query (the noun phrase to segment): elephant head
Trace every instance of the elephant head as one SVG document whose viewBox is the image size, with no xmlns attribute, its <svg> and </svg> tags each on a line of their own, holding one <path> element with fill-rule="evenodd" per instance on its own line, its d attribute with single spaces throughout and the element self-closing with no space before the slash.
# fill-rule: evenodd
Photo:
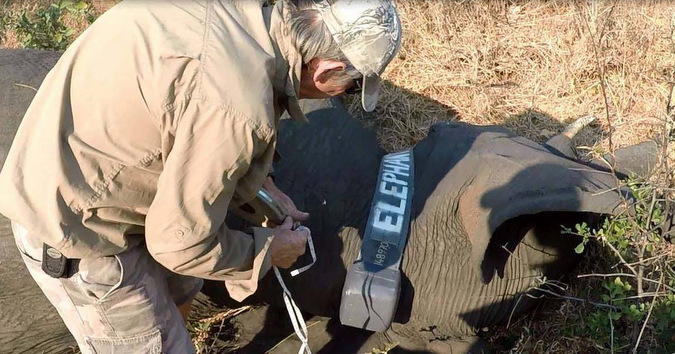
<svg viewBox="0 0 675 354">
<path fill-rule="evenodd" d="M 440 339 L 465 338 L 476 334 L 480 329 L 498 324 L 531 308 L 535 301 L 526 295 L 535 293 L 545 279 L 557 278 L 569 272 L 580 259 L 574 251 L 581 239 L 562 233 L 562 228 L 585 222 L 592 225 L 603 215 L 621 212 L 627 194 L 617 187 L 615 174 L 596 165 L 576 161 L 574 156 L 554 152 L 554 143 L 541 145 L 516 135 L 501 127 L 448 122 L 432 126 L 427 137 L 414 147 L 415 182 L 410 233 L 401 268 L 404 278 L 395 324 L 383 336 L 407 343 L 413 349 L 452 346 L 457 342 L 438 343 Z M 306 103 L 310 124 L 299 126 L 286 123 L 281 129 L 278 149 L 283 157 L 275 166 L 278 184 L 303 209 L 312 213 L 307 225 L 312 230 L 319 259 L 313 268 L 296 278 L 284 278 L 301 309 L 312 315 L 337 317 L 346 270 L 356 258 L 361 244 L 377 179 L 378 163 L 384 154 L 374 135 L 349 116 L 342 104 L 336 101 Z M 268 275 L 248 303 L 267 303 L 282 309 L 280 288 L 274 277 Z M 217 299 L 227 296 L 219 285 L 206 290 Z M 355 333 L 348 331 L 347 338 L 353 338 Z M 557 147 L 564 148 L 559 140 Z"/>
</svg>

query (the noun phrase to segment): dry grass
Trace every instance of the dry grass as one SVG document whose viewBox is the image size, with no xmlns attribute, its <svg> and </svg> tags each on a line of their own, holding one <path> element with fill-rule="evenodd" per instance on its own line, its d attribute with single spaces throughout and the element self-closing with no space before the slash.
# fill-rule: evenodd
<svg viewBox="0 0 675 354">
<path fill-rule="evenodd" d="M 250 310 L 252 306 L 244 306 L 239 308 L 213 313 L 211 310 L 204 313 L 192 313 L 190 317 L 190 321 L 187 325 L 189 331 L 197 354 L 207 354 L 223 352 L 228 352 L 234 349 L 229 347 L 228 343 L 222 343 L 232 339 L 236 336 L 234 327 L 230 321 L 235 317 Z M 219 308 L 215 305 L 211 303 L 207 309 L 214 309 Z"/>
<path fill-rule="evenodd" d="M 432 122 L 453 119 L 451 109 L 460 114 L 457 119 L 474 124 L 501 124 L 524 136 L 541 141 L 560 131 L 564 124 L 587 114 L 594 114 L 599 118 L 595 126 L 580 136 L 579 144 L 608 148 L 608 125 L 600 83 L 601 79 L 592 48 L 596 42 L 608 90 L 610 122 L 614 129 L 614 141 L 620 146 L 632 144 L 654 135 L 655 127 L 663 118 L 670 86 L 675 80 L 675 52 L 672 37 L 675 3 L 663 1 L 600 1 L 591 3 L 579 1 L 469 1 L 399 0 L 398 4 L 404 27 L 403 47 L 397 60 L 392 63 L 385 76 L 392 84 L 383 96 L 383 103 L 375 115 L 381 138 L 391 150 L 408 146 L 424 137 L 426 129 Z"/>
</svg>

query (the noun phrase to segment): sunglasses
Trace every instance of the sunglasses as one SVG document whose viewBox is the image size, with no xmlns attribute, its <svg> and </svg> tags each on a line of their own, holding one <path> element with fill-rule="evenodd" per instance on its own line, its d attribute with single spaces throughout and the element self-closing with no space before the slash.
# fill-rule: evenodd
<svg viewBox="0 0 675 354">
<path fill-rule="evenodd" d="M 363 89 L 362 86 L 362 79 L 356 79 L 352 80 L 355 82 L 353 84 L 349 89 L 345 90 L 346 95 L 347 94 L 357 94 L 361 93 Z"/>
</svg>

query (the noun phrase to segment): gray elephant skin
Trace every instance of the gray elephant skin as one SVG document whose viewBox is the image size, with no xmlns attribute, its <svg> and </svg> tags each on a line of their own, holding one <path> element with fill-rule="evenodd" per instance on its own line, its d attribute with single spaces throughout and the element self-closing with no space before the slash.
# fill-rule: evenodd
<svg viewBox="0 0 675 354">
<path fill-rule="evenodd" d="M 283 120 L 278 148 L 282 158 L 275 166 L 277 185 L 294 199 L 298 207 L 311 213 L 307 226 L 311 229 L 319 261 L 310 270 L 295 278 L 285 276 L 285 281 L 304 314 L 334 319 L 311 330 L 323 332 L 310 344 L 323 352 L 360 352 L 390 342 L 398 342 L 403 350 L 431 352 L 479 352 L 484 349 L 474 336 L 482 329 L 491 327 L 522 314 L 536 304 L 535 300 L 523 294 L 534 293 L 541 279 L 555 279 L 569 272 L 579 260 L 573 249 L 580 241 L 573 236 L 561 234 L 561 225 L 571 227 L 580 222 L 594 223 L 600 216 L 617 212 L 621 200 L 613 174 L 580 163 L 557 152 L 565 150 L 540 145 L 496 126 L 482 127 L 459 123 L 434 124 L 426 138 L 414 147 L 416 186 L 413 199 L 410 233 L 401 268 L 404 280 L 394 325 L 381 335 L 341 326 L 336 322 L 347 267 L 357 256 L 377 178 L 379 162 L 385 151 L 379 147 L 375 135 L 351 118 L 338 100 L 310 101 L 306 106 L 310 123 L 300 126 Z M 64 325 L 25 270 L 14 244 L 8 220 L 0 216 L 0 344 L 3 352 L 66 352 L 75 344 Z M 16 129 L 40 82 L 59 57 L 59 53 L 28 50 L 0 50 L 0 161 L 3 165 Z M 285 322 L 280 288 L 271 271 L 261 282 L 259 291 L 245 302 L 269 304 L 267 323 L 273 323 L 273 311 Z M 276 333 L 264 327 L 242 351 L 255 352 L 270 348 L 271 338 L 288 333 L 288 325 Z M 203 291 L 215 301 L 234 306 L 222 284 L 209 283 Z M 241 316 L 241 321 L 254 320 L 251 316 Z M 298 263 L 307 263 L 304 255 Z"/>
</svg>

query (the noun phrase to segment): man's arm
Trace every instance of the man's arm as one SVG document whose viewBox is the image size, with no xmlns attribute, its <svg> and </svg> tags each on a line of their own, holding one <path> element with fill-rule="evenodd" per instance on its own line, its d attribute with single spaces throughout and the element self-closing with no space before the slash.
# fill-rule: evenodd
<svg viewBox="0 0 675 354">
<path fill-rule="evenodd" d="M 255 237 L 237 230 L 230 230 L 225 224 L 225 218 L 238 181 L 246 175 L 249 180 L 262 182 L 267 174 L 266 170 L 248 171 L 252 163 L 259 163 L 260 159 L 271 159 L 273 152 L 268 139 L 263 138 L 247 118 L 231 113 L 225 106 L 194 100 L 186 106 L 175 108 L 182 113 L 175 124 L 175 141 L 158 182 L 157 192 L 146 218 L 146 240 L 149 251 L 157 261 L 167 268 L 177 273 L 215 280 L 224 280 L 233 298 L 242 299 L 256 291 L 258 280 L 271 268 L 271 258 L 268 251 L 273 238 L 273 229 L 255 228 Z"/>
</svg>

